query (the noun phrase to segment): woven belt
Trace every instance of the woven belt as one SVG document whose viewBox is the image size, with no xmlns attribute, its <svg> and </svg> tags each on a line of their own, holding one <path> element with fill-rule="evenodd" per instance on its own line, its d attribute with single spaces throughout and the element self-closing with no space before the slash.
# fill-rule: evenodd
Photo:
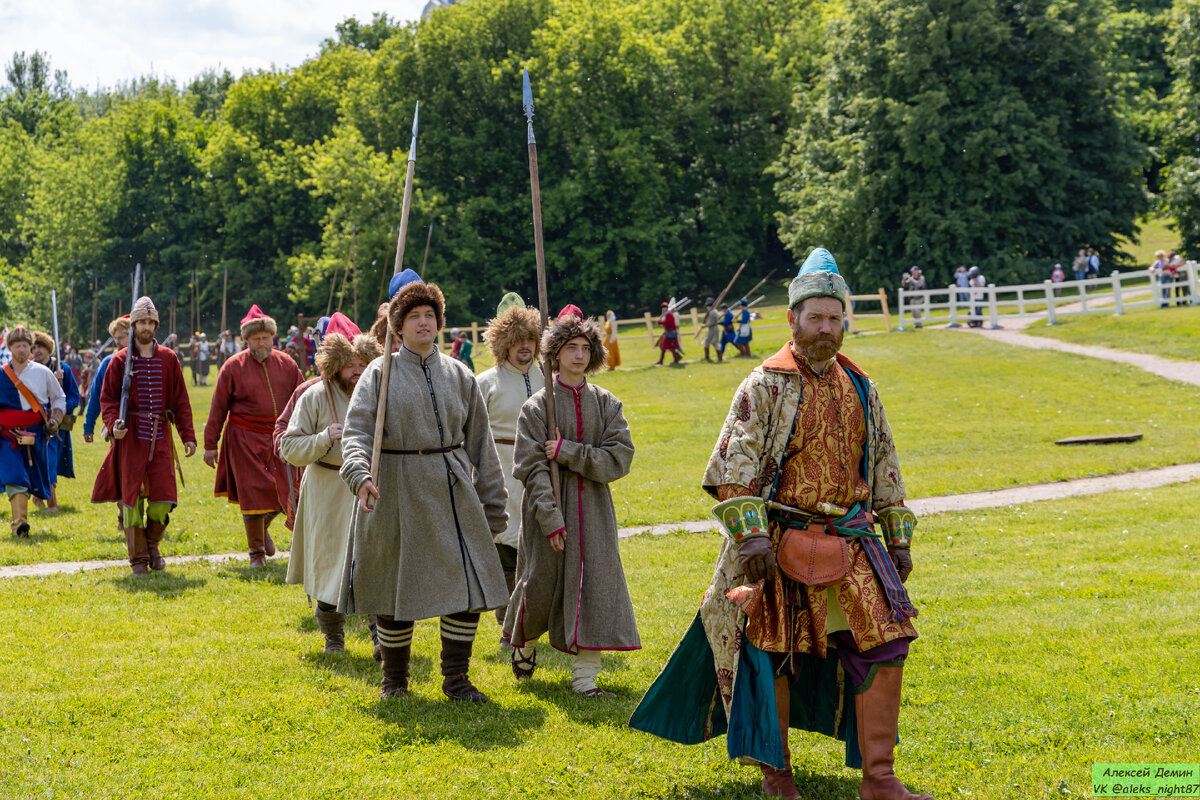
<svg viewBox="0 0 1200 800">
<path fill-rule="evenodd" d="M 515 439 L 497 437 L 493 440 L 496 444 L 512 446 L 515 446 L 516 443 Z"/>
<path fill-rule="evenodd" d="M 459 443 L 444 447 L 413 450 L 381 449 L 381 453 L 392 455 L 421 455 L 444 454 L 459 449 L 464 445 Z"/>
<path fill-rule="evenodd" d="M 331 464 L 319 460 L 313 463 L 313 465 L 323 467 L 323 468 L 337 472 L 340 472 L 340 466 Z"/>
</svg>

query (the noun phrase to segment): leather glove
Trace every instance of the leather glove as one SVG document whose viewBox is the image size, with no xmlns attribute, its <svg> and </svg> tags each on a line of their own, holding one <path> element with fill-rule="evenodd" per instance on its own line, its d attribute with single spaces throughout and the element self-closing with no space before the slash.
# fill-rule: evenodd
<svg viewBox="0 0 1200 800">
<path fill-rule="evenodd" d="M 738 544 L 740 565 L 751 583 L 767 578 L 774 578 L 776 570 L 776 560 L 770 537 L 763 535 L 755 535 L 741 540 Z"/>
<path fill-rule="evenodd" d="M 906 581 L 913 569 L 913 563 L 910 549 L 906 547 L 896 547 L 888 551 L 902 583 Z"/>
</svg>

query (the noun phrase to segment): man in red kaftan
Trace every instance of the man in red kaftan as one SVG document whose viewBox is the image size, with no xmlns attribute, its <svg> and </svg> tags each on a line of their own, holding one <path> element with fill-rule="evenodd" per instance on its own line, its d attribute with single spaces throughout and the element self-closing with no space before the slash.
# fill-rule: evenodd
<svg viewBox="0 0 1200 800">
<path fill-rule="evenodd" d="M 267 531 L 270 521 L 288 506 L 289 484 L 286 467 L 273 448 L 272 434 L 278 417 L 296 389 L 303 381 L 303 376 L 293 360 L 271 346 L 277 329 L 275 321 L 254 305 L 241 323 L 241 333 L 246 349 L 228 359 L 221 369 L 216 383 L 204 436 L 204 461 L 216 469 L 215 493 L 240 506 L 246 532 L 251 567 L 265 566 L 265 557 L 275 554 L 274 543 Z"/>
</svg>

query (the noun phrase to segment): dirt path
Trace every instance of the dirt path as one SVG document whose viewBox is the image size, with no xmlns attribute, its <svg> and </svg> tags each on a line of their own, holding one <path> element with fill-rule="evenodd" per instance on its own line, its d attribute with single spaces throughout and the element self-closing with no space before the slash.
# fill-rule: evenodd
<svg viewBox="0 0 1200 800">
<path fill-rule="evenodd" d="M 1019 486 L 1006 489 L 911 499 L 907 504 L 919 515 L 974 510 L 1096 494 L 1129 489 L 1147 489 L 1200 479 L 1200 462 L 1146 470 L 1048 483 Z M 92 561 L 57 562 L 0 567 L 0 579 L 23 577 L 36 577 L 113 568 L 127 568 L 126 560 L 96 560 Z M 708 519 L 683 522 L 622 528 L 619 533 L 621 538 L 643 535 L 661 535 L 678 532 L 706 532 L 714 529 L 714 523 Z M 206 561 L 215 563 L 245 560 L 244 552 L 206 555 L 167 557 L 168 565 L 180 565 Z M 286 558 L 288 553 L 282 550 L 275 558 Z"/>
</svg>

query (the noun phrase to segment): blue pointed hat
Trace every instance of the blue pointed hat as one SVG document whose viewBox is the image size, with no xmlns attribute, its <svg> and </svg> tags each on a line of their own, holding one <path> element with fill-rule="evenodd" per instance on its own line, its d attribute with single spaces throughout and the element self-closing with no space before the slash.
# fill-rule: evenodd
<svg viewBox="0 0 1200 800">
<path fill-rule="evenodd" d="M 389 300 L 394 298 L 401 289 L 410 284 L 416 282 L 423 282 L 418 274 L 413 269 L 406 269 L 392 277 L 389 283 Z"/>
<path fill-rule="evenodd" d="M 813 297 L 833 297 L 838 299 L 845 309 L 848 292 L 847 286 L 839 271 L 832 254 L 824 248 L 818 247 L 811 251 L 803 263 L 797 275 L 790 283 L 788 292 L 790 309 L 806 299 Z"/>
</svg>

